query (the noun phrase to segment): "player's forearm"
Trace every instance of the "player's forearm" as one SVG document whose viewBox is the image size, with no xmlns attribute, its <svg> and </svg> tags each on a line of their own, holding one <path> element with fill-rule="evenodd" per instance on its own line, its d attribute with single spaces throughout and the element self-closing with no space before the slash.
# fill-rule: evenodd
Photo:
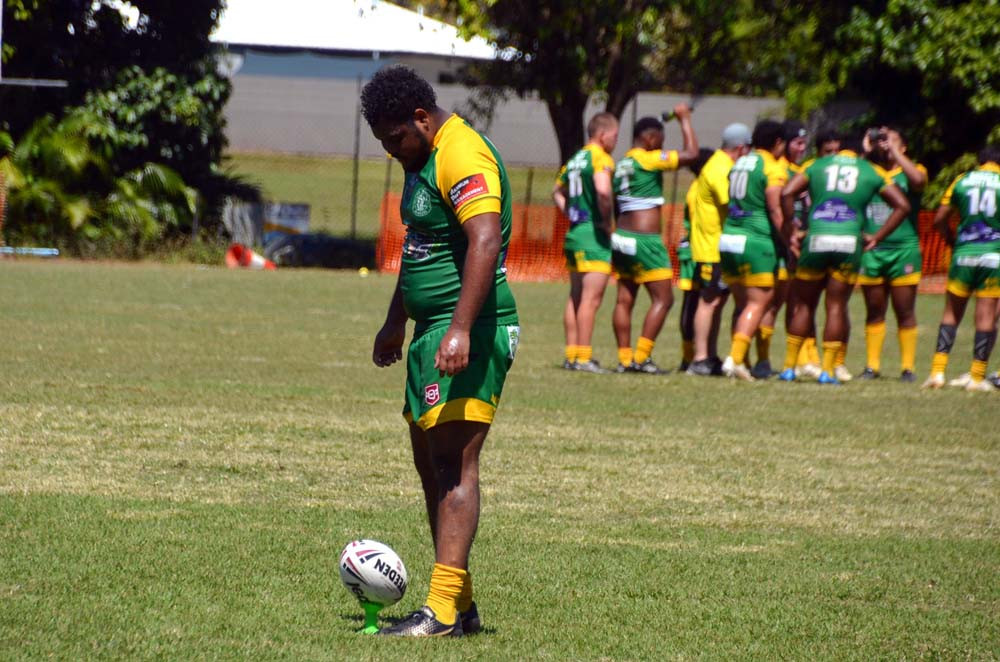
<svg viewBox="0 0 1000 662">
<path fill-rule="evenodd" d="M 876 242 L 880 242 L 892 233 L 903 221 L 910 210 L 908 203 L 904 206 L 896 207 L 890 215 L 883 226 L 871 238 Z"/>
<path fill-rule="evenodd" d="M 699 151 L 699 145 L 691 122 L 689 117 L 682 117 L 679 119 L 681 127 L 683 144 L 678 161 L 683 160 L 687 163 L 693 161 L 697 158 Z"/>
<path fill-rule="evenodd" d="M 781 194 L 780 207 L 783 219 L 788 219 L 789 222 L 782 224 L 788 226 L 789 235 L 790 237 L 791 227 L 793 225 L 790 221 L 795 217 L 795 197 L 785 194 Z"/>
<path fill-rule="evenodd" d="M 904 154 L 898 151 L 894 156 L 901 169 L 909 182 L 911 190 L 916 191 L 922 190 L 927 185 L 927 177 L 925 173 L 917 167 L 915 163 Z"/>
<path fill-rule="evenodd" d="M 940 206 L 937 211 L 933 222 L 933 226 L 949 246 L 954 244 L 954 238 L 948 223 L 948 218 L 952 209 L 948 206 Z"/>
<path fill-rule="evenodd" d="M 567 200 L 565 192 L 561 187 L 558 187 L 553 190 L 552 195 L 553 200 L 560 212 L 566 214 L 566 200 Z"/>
<path fill-rule="evenodd" d="M 458 301 L 450 325 L 452 329 L 468 332 L 478 317 L 483 305 L 493 285 L 502 242 L 499 225 L 499 219 L 497 219 L 495 231 L 477 233 L 469 237 L 469 244 L 462 272 L 461 288 Z"/>
<path fill-rule="evenodd" d="M 788 236 L 785 225 L 791 225 L 791 223 L 785 223 L 782 202 L 780 192 L 780 187 L 770 187 L 765 190 L 765 198 L 769 220 L 776 231 L 778 236 L 782 238 L 787 245 Z"/>
<path fill-rule="evenodd" d="M 599 214 L 598 225 L 602 230 L 608 234 L 612 233 L 614 214 L 614 207 L 612 195 L 603 194 L 599 193 L 597 197 Z"/>
</svg>

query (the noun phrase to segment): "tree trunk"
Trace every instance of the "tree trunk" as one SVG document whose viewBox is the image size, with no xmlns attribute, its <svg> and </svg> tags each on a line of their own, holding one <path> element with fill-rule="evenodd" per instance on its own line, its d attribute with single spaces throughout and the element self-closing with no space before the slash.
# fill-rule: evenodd
<svg viewBox="0 0 1000 662">
<path fill-rule="evenodd" d="M 584 145 L 585 129 L 584 114 L 589 96 L 579 92 L 566 95 L 565 99 L 558 101 L 553 97 L 548 97 L 544 99 L 554 128 L 559 146 L 561 163 L 565 163 Z"/>
</svg>

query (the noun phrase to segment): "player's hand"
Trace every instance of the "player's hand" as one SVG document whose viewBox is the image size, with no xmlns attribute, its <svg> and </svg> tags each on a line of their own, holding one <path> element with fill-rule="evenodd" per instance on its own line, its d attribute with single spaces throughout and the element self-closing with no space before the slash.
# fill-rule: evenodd
<svg viewBox="0 0 1000 662">
<path fill-rule="evenodd" d="M 873 235 L 863 234 L 862 236 L 864 249 L 862 249 L 866 252 L 874 249 L 878 244 L 878 242 Z"/>
<path fill-rule="evenodd" d="M 373 362 L 380 367 L 389 366 L 402 358 L 402 346 L 405 339 L 405 323 L 397 324 L 386 322 L 375 337 L 372 356 Z"/>
<path fill-rule="evenodd" d="M 691 110 L 689 106 L 685 103 L 679 103 L 673 108 L 673 112 L 675 116 L 679 119 L 691 118 Z"/>
<path fill-rule="evenodd" d="M 449 328 L 441 342 L 435 356 L 435 367 L 441 375 L 454 376 L 466 368 L 469 362 L 470 344 L 470 336 L 469 332 Z"/>
<path fill-rule="evenodd" d="M 797 232 L 793 232 L 790 238 L 788 248 L 791 255 L 797 260 L 801 255 L 801 246 L 802 236 Z"/>
</svg>

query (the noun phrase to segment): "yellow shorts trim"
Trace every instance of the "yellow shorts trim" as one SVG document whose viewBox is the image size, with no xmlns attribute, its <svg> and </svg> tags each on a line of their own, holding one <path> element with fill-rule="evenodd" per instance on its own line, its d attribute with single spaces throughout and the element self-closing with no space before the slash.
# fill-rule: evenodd
<svg viewBox="0 0 1000 662">
<path fill-rule="evenodd" d="M 775 283 L 775 275 L 772 273 L 760 273 L 756 274 L 751 274 L 743 277 L 742 280 L 743 285 L 747 287 L 759 287 L 761 288 L 774 287 Z"/>
<path fill-rule="evenodd" d="M 653 282 L 664 280 L 672 280 L 674 271 L 670 268 L 658 268 L 643 272 L 634 278 L 627 275 L 617 274 L 619 279 L 624 280 L 630 280 L 638 284 Z"/>
<path fill-rule="evenodd" d="M 819 271 L 800 266 L 796 269 L 795 276 L 796 279 L 808 281 L 814 281 L 823 280 L 827 275 L 827 270 Z"/>
<path fill-rule="evenodd" d="M 678 288 L 683 291 L 692 291 L 693 287 L 692 279 L 686 278 L 680 278 L 678 284 Z"/>
<path fill-rule="evenodd" d="M 475 398 L 460 398 L 437 405 L 423 414 L 416 424 L 425 431 L 437 425 L 454 421 L 470 421 L 491 424 L 495 415 L 496 407 L 491 404 Z M 412 415 L 408 412 L 404 416 L 412 423 Z"/>
<path fill-rule="evenodd" d="M 899 286 L 918 285 L 921 279 L 922 273 L 918 271 L 907 275 L 896 278 L 890 281 L 890 286 Z"/>
<path fill-rule="evenodd" d="M 978 298 L 1000 298 L 1000 287 L 996 287 L 992 288 L 985 288 L 981 290 L 977 290 L 975 293 Z"/>
<path fill-rule="evenodd" d="M 972 291 L 963 283 L 956 280 L 949 280 L 947 283 L 947 292 L 963 298 L 970 298 Z"/>
<path fill-rule="evenodd" d="M 779 281 L 786 281 L 790 280 L 790 273 L 788 269 L 784 267 L 780 267 L 778 270 L 777 279 Z"/>
<path fill-rule="evenodd" d="M 582 259 L 583 253 L 581 250 L 576 256 L 576 263 L 575 267 L 569 265 L 568 269 L 570 272 L 587 273 L 595 272 L 610 275 L 612 272 L 612 266 L 610 262 L 598 260 L 588 260 Z"/>
<path fill-rule="evenodd" d="M 863 286 L 879 285 L 885 282 L 885 277 L 878 276 L 858 275 L 857 283 Z"/>
<path fill-rule="evenodd" d="M 839 271 L 834 270 L 830 272 L 830 276 L 834 279 L 843 283 L 850 285 L 856 284 L 859 276 L 855 273 L 850 273 L 846 274 Z"/>
</svg>

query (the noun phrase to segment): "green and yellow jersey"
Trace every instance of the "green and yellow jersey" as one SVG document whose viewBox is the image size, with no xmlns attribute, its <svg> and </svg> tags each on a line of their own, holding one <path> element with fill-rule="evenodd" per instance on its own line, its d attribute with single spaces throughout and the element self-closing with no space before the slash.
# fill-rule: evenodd
<svg viewBox="0 0 1000 662">
<path fill-rule="evenodd" d="M 516 304 L 506 279 L 505 257 L 510 238 L 512 217 L 510 183 L 500 156 L 493 144 L 457 115 L 452 115 L 435 135 L 431 154 L 425 166 L 417 173 L 406 173 L 401 205 L 401 217 L 407 229 L 402 252 L 400 284 L 404 307 L 408 316 L 416 321 L 416 336 L 437 325 L 450 323 L 462 286 L 462 272 L 468 244 L 461 225 L 469 219 L 483 213 L 500 213 L 502 244 L 493 285 L 480 311 L 477 324 L 517 324 Z"/>
<path fill-rule="evenodd" d="M 798 196 L 794 202 L 794 217 L 793 222 L 802 223 L 806 215 L 807 199 L 807 194 L 803 193 Z M 803 166 L 798 165 L 790 161 L 784 156 L 777 160 L 786 169 L 787 180 L 791 181 L 797 174 L 803 170 Z"/>
<path fill-rule="evenodd" d="M 879 248 L 900 247 L 910 247 L 919 245 L 918 223 L 921 199 L 921 193 L 913 190 L 907 177 L 901 168 L 897 167 L 887 173 L 892 180 L 900 187 L 906 196 L 911 206 L 911 211 L 900 225 L 887 237 L 880 242 Z M 866 220 L 864 226 L 864 232 L 868 234 L 874 234 L 883 226 L 892 212 L 892 208 L 879 197 L 872 199 L 866 210 Z M 927 171 L 923 165 L 917 164 L 916 166 L 926 177 Z"/>
<path fill-rule="evenodd" d="M 631 148 L 618 163 L 614 171 L 613 188 L 616 198 L 616 205 L 619 213 L 654 208 L 664 203 L 662 175 L 664 171 L 677 170 L 679 162 L 679 153 L 674 150 L 644 150 L 640 148 Z"/>
<path fill-rule="evenodd" d="M 735 162 L 729 174 L 729 208 L 725 228 L 726 233 L 752 234 L 763 237 L 773 237 L 773 225 L 769 217 L 765 192 L 767 188 L 775 186 L 782 187 L 787 181 L 787 170 L 769 151 L 756 149 Z"/>
<path fill-rule="evenodd" d="M 567 189 L 566 213 L 572 227 L 585 223 L 594 223 L 600 220 L 600 214 L 594 182 L 594 174 L 603 170 L 613 172 L 615 165 L 611 156 L 596 144 L 590 143 L 577 152 L 561 169 L 557 181 Z"/>
<path fill-rule="evenodd" d="M 720 261 L 718 245 L 722 232 L 722 224 L 728 213 L 729 195 L 729 185 L 728 174 L 733 165 L 731 157 L 722 150 L 716 150 L 703 167 L 696 181 L 698 185 L 690 208 L 691 214 L 690 242 L 693 260 L 698 263 L 715 263 Z"/>
<path fill-rule="evenodd" d="M 818 158 L 804 167 L 803 172 L 809 183 L 808 189 L 811 202 L 808 219 L 809 235 L 848 236 L 860 237 L 866 217 L 868 203 L 885 188 L 894 184 L 884 169 L 860 157 L 854 151 L 844 150 L 834 155 Z"/>
<path fill-rule="evenodd" d="M 964 256 L 998 252 L 1000 247 L 1000 167 L 997 163 L 989 162 L 957 177 L 946 191 L 941 201 L 942 206 L 951 205 L 958 209 L 960 216 L 954 254 Z"/>
</svg>

